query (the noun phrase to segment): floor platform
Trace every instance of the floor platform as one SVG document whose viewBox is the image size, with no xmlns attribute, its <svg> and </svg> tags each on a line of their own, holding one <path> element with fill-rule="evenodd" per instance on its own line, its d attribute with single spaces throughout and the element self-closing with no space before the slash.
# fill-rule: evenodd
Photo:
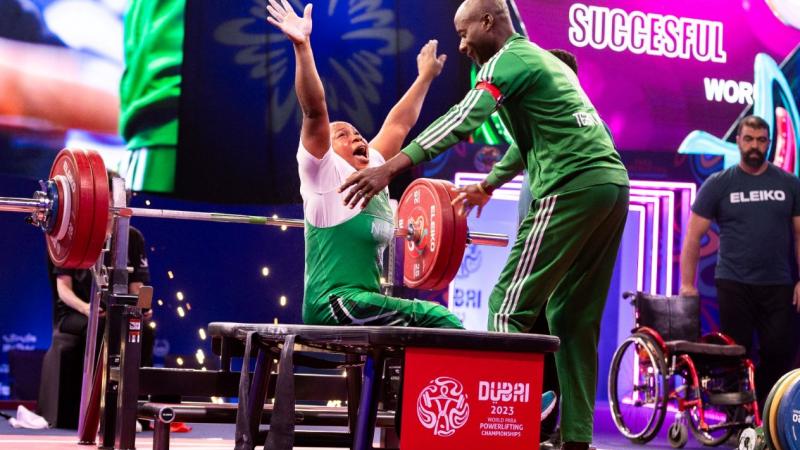
<svg viewBox="0 0 800 450">
<path fill-rule="evenodd" d="M 43 430 L 14 430 L 6 420 L 0 420 L 0 450 L 89 450 L 97 447 L 78 445 L 75 431 L 55 429 Z M 640 450 L 644 448 L 664 450 L 671 449 L 665 434 L 672 417 L 667 418 L 659 436 L 645 446 L 633 444 L 621 437 L 614 427 L 609 414 L 607 404 L 598 404 L 595 415 L 595 446 L 600 450 Z M 229 450 L 233 449 L 234 425 L 192 424 L 193 431 L 183 434 L 173 433 L 170 444 L 170 449 Z M 152 448 L 152 432 L 137 433 L 136 449 L 147 450 Z M 685 449 L 690 450 L 708 449 L 690 438 Z M 298 447 L 297 450 L 330 450 L 330 449 L 304 448 Z M 723 444 L 719 449 L 732 448 Z"/>
</svg>

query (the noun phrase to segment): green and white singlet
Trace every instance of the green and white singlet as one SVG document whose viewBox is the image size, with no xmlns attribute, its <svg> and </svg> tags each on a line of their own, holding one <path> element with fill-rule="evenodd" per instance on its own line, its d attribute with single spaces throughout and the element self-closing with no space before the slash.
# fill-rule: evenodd
<svg viewBox="0 0 800 450">
<path fill-rule="evenodd" d="M 338 193 L 338 188 L 355 169 L 331 149 L 319 160 L 301 146 L 297 155 L 306 223 L 305 236 L 305 266 L 303 320 L 305 324 L 332 325 L 383 325 L 460 328 L 461 324 L 455 316 L 439 304 L 418 300 L 408 300 L 387 296 L 381 293 L 380 278 L 384 251 L 394 240 L 394 218 L 387 190 L 381 192 L 373 198 L 365 209 L 351 209 L 342 204 L 346 193 Z M 370 167 L 384 164 L 384 159 L 377 150 L 369 149 Z"/>
</svg>

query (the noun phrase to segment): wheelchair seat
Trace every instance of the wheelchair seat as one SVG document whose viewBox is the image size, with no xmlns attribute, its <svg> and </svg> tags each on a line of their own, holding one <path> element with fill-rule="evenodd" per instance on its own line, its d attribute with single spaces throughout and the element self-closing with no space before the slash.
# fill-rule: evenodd
<svg viewBox="0 0 800 450">
<path fill-rule="evenodd" d="M 746 353 L 745 347 L 738 345 L 726 345 L 702 343 L 692 342 L 684 340 L 665 341 L 665 344 L 670 353 L 684 353 L 692 355 L 718 356 L 733 357 L 743 357 Z"/>
</svg>

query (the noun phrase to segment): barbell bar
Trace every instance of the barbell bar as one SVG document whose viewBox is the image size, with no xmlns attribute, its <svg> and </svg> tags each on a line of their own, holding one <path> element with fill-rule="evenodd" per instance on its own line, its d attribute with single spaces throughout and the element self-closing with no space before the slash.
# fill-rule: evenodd
<svg viewBox="0 0 800 450">
<path fill-rule="evenodd" d="M 101 252 L 109 216 L 183 220 L 305 228 L 304 220 L 300 219 L 208 212 L 109 206 L 109 191 L 106 170 L 98 153 L 92 150 L 64 149 L 58 155 L 52 167 L 49 180 L 40 182 L 41 190 L 34 193 L 33 198 L 0 197 L 0 211 L 29 213 L 28 222 L 41 228 L 46 234 L 50 256 L 56 266 L 69 268 L 87 268 L 94 264 Z M 443 180 L 419 179 L 411 183 L 400 200 L 395 236 L 404 238 L 404 281 L 408 286 L 423 289 L 440 289 L 447 285 L 457 272 L 467 244 L 503 247 L 508 245 L 509 237 L 503 234 L 468 231 L 465 217 L 457 213 L 451 203 L 454 196 L 451 184 Z"/>
</svg>

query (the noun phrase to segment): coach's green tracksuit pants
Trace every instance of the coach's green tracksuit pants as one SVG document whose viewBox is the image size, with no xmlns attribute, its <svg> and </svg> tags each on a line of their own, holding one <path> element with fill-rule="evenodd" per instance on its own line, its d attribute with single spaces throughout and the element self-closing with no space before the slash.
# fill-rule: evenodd
<svg viewBox="0 0 800 450">
<path fill-rule="evenodd" d="M 629 187 L 612 184 L 601 184 L 536 200 L 521 225 L 509 258 L 489 299 L 489 330 L 507 332 L 528 332 L 544 304 L 551 332 L 560 338 L 561 346 L 555 357 L 562 401 L 561 435 L 564 442 L 592 442 L 593 410 L 597 379 L 597 348 L 600 323 L 620 242 L 627 216 Z"/>
</svg>

